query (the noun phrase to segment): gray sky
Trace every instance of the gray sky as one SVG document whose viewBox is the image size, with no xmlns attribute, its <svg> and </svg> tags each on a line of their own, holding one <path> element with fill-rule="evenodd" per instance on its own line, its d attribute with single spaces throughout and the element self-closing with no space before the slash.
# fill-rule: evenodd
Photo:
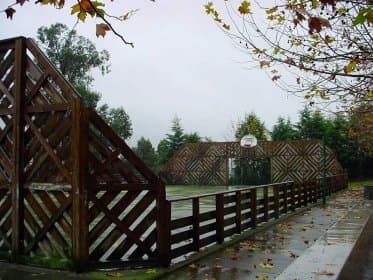
<svg viewBox="0 0 373 280">
<path fill-rule="evenodd" d="M 186 132 L 198 131 L 200 135 L 209 137 L 216 141 L 232 140 L 231 123 L 243 118 L 246 113 L 254 112 L 264 121 L 267 128 L 271 129 L 279 116 L 289 116 L 293 121 L 297 120 L 298 111 L 303 108 L 301 99 L 288 95 L 276 87 L 261 69 L 247 70 L 243 62 L 247 59 L 244 54 L 235 49 L 229 39 L 224 35 L 204 12 L 203 5 L 206 1 L 188 1 L 184 0 L 172 1 L 122 1 L 116 0 L 112 6 L 114 13 L 121 14 L 131 9 L 141 9 L 128 22 L 115 25 L 118 31 L 135 44 L 135 48 L 123 45 L 119 39 L 110 33 L 103 39 L 95 37 L 95 24 L 101 21 L 88 19 L 86 24 L 78 24 L 76 28 L 79 34 L 87 37 L 95 43 L 98 49 L 107 49 L 111 56 L 111 73 L 103 77 L 95 73 L 95 89 L 103 94 L 102 100 L 113 107 L 123 106 L 132 119 L 134 134 L 128 143 L 133 146 L 141 136 L 149 138 L 155 146 L 169 132 L 172 118 L 176 115 L 181 119 L 181 123 Z M 32 1 L 17 9 L 13 21 L 7 20 L 4 14 L 0 14 L 0 39 L 18 36 L 35 37 L 37 28 L 43 25 L 47 26 L 56 22 L 61 22 L 73 28 L 76 19 L 70 15 L 70 9 L 59 10 L 49 7 L 37 7 Z M 70 6 L 75 1 L 66 1 L 66 5 Z M 2 2 L 0 9 L 6 8 Z M 9 4 L 15 1 L 4 0 Z"/>
</svg>

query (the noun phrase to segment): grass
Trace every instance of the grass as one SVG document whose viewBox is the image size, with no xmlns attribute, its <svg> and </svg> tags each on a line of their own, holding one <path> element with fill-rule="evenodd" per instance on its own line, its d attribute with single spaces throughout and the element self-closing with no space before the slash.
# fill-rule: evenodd
<svg viewBox="0 0 373 280">
<path fill-rule="evenodd" d="M 359 188 L 365 186 L 373 186 L 373 179 L 366 179 L 364 180 L 359 180 L 353 181 L 349 181 L 349 186 L 350 190 L 352 188 Z"/>
</svg>

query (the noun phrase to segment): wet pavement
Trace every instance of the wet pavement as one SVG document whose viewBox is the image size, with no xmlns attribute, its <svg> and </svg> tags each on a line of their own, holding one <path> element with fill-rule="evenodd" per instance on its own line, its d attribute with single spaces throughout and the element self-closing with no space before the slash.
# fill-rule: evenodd
<svg viewBox="0 0 373 280">
<path fill-rule="evenodd" d="M 280 279 L 284 280 L 293 279 L 336 279 L 362 230 L 373 210 L 371 202 L 363 200 L 361 190 L 350 190 L 338 195 L 338 197 L 330 200 L 325 208 L 319 207 L 312 208 L 303 214 L 295 216 L 282 223 L 256 235 L 245 241 L 209 256 L 163 278 L 168 280 L 179 279 L 229 280 L 252 279 Z M 367 279 L 373 279 L 373 275 L 369 275 Z"/>
</svg>

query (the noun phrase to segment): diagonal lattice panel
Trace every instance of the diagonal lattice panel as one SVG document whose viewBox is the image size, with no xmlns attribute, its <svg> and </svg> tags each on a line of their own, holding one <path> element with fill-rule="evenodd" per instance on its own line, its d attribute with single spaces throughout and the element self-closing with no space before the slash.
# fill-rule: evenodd
<svg viewBox="0 0 373 280">
<path fill-rule="evenodd" d="M 155 236 L 156 212 L 156 200 L 165 199 L 164 184 L 108 125 L 92 110 L 85 108 L 83 100 L 31 39 L 20 38 L 0 40 L 0 251 L 11 252 L 17 259 L 25 255 L 38 263 L 40 256 L 72 259 L 75 266 L 83 269 L 88 264 L 99 263 L 106 260 L 124 261 L 131 255 L 152 257 L 156 253 Z"/>
<path fill-rule="evenodd" d="M 14 50 L 10 50 L 6 51 L 0 51 L 0 78 L 1 76 L 0 84 L 0 182 L 9 182 L 12 171 L 12 130 L 13 124 L 11 119 L 12 109 L 14 101 L 14 97 L 12 89 L 14 85 Z"/>
<path fill-rule="evenodd" d="M 296 141 L 266 142 L 259 142 L 256 147 L 249 149 L 241 148 L 238 142 L 221 142 L 186 144 L 181 147 L 161 169 L 160 173 L 170 184 L 187 184 L 196 185 L 200 184 L 219 185 L 223 185 L 227 184 L 227 178 L 229 171 L 229 167 L 223 163 L 232 159 L 248 159 L 252 160 L 269 158 L 271 161 L 271 174 L 272 182 L 279 182 L 289 180 L 300 182 L 316 177 L 321 176 L 322 164 L 322 145 L 320 141 L 316 140 L 298 140 Z M 328 176 L 342 172 L 342 168 L 332 150 L 327 147 L 327 168 Z M 221 160 L 221 165 L 217 164 L 217 160 Z"/>
<path fill-rule="evenodd" d="M 66 212 L 71 206 L 71 198 L 69 194 L 60 191 L 50 192 L 43 190 L 30 190 L 26 192 L 25 199 L 25 226 L 27 233 L 25 236 L 25 253 L 28 254 L 35 252 L 40 251 L 46 255 L 51 252 L 54 252 L 58 254 L 62 257 L 66 257 L 71 246 L 71 218 L 66 216 Z"/>
<path fill-rule="evenodd" d="M 8 252 L 11 248 L 11 214 L 12 210 L 11 203 L 11 197 L 10 192 L 6 189 L 0 189 L 0 244 L 0 251 L 4 252 Z"/>
<path fill-rule="evenodd" d="M 92 208 L 95 208 L 104 214 L 100 222 L 93 227 L 94 230 L 90 233 L 90 243 L 91 241 L 90 258 L 93 260 L 103 260 L 115 250 L 119 247 L 125 236 L 125 242 L 130 243 L 130 246 L 122 246 L 120 247 L 127 250 L 134 245 L 142 249 L 144 254 L 153 255 L 152 251 L 143 242 L 143 241 L 137 232 L 145 232 L 150 225 L 154 223 L 155 219 L 154 215 L 148 216 L 147 213 L 153 210 L 154 212 L 154 195 L 150 192 L 135 197 L 132 192 L 123 196 L 122 199 L 109 203 L 107 207 L 102 200 L 102 198 L 98 198 L 97 196 L 90 193 L 89 197 L 93 204 Z M 128 252 L 122 250 L 119 254 L 123 256 Z M 136 226 L 141 225 L 141 230 Z M 143 219 L 148 220 L 143 223 Z M 116 250 L 116 255 L 119 253 Z"/>
<path fill-rule="evenodd" d="M 34 125 L 39 131 L 39 136 L 33 132 L 36 130 L 30 125 L 29 129 L 25 132 L 28 134 L 27 140 L 26 158 L 29 164 L 25 168 L 27 180 L 38 180 L 42 182 L 48 181 L 61 182 L 68 180 L 65 175 L 71 173 L 70 154 L 70 134 L 71 124 L 67 120 L 70 118 L 68 113 L 59 112 L 55 113 L 49 114 L 50 117 L 40 127 Z M 38 120 L 38 114 L 34 114 L 30 119 Z M 57 165 L 61 165 L 64 169 L 60 170 L 61 168 Z M 55 154 L 51 155 L 50 150 Z M 58 130 L 54 129 L 57 127 L 59 128 Z M 58 161 L 56 164 L 56 157 Z M 45 141 L 40 140 L 45 139 Z"/>
</svg>

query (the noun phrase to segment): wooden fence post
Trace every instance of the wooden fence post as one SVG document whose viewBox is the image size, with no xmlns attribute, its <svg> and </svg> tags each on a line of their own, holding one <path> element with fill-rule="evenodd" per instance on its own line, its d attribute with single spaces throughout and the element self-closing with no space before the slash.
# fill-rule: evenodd
<svg viewBox="0 0 373 280">
<path fill-rule="evenodd" d="M 257 222 L 257 195 L 256 188 L 252 189 L 251 188 L 250 195 L 250 200 L 251 218 L 251 224 L 252 228 L 256 228 Z"/>
<path fill-rule="evenodd" d="M 294 182 L 290 182 L 292 183 L 289 183 L 290 193 L 291 201 L 290 206 L 291 204 L 291 211 L 295 211 L 295 186 Z"/>
<path fill-rule="evenodd" d="M 283 198 L 284 196 L 283 201 L 284 201 L 283 210 L 284 213 L 287 213 L 288 209 L 288 191 L 287 184 L 281 184 L 281 188 L 283 193 Z"/>
<path fill-rule="evenodd" d="M 156 220 L 157 236 L 158 261 L 163 267 L 168 267 L 171 261 L 171 203 L 163 197 L 158 197 L 156 202 L 157 214 Z"/>
<path fill-rule="evenodd" d="M 88 163 L 87 159 L 88 155 L 88 111 L 84 107 L 83 101 L 79 100 L 73 100 L 72 105 L 72 139 L 71 143 L 73 164 L 72 185 L 72 207 L 73 211 L 72 216 L 72 251 L 74 267 L 76 271 L 80 272 L 86 269 L 88 261 L 88 217 L 87 213 L 88 209 L 87 192 Z"/>
<path fill-rule="evenodd" d="M 303 181 L 302 183 L 303 199 L 303 206 L 307 206 L 308 202 L 308 183 L 307 181 Z"/>
<path fill-rule="evenodd" d="M 217 243 L 223 243 L 224 239 L 224 195 L 222 194 L 217 194 L 216 197 L 216 233 Z"/>
<path fill-rule="evenodd" d="M 241 225 L 242 220 L 241 211 L 241 193 L 242 192 L 238 191 L 236 193 L 236 214 L 235 219 L 236 229 L 236 233 L 241 233 L 242 230 Z"/>
<path fill-rule="evenodd" d="M 12 195 L 12 234 L 11 255 L 12 261 L 18 262 L 23 249 L 24 243 L 24 173 L 24 121 L 23 117 L 24 111 L 24 100 L 26 77 L 26 51 L 25 38 L 22 37 L 15 40 L 15 60 L 14 73 L 15 77 L 13 113 L 13 143 L 12 150 L 13 158 L 12 158 L 14 169 L 13 169 L 11 189 Z"/>
<path fill-rule="evenodd" d="M 268 192 L 268 188 L 266 185 L 263 189 L 263 202 L 264 206 L 263 204 L 264 216 L 264 220 L 266 223 L 269 219 L 269 214 L 268 216 L 269 209 L 269 205 Z"/>
<path fill-rule="evenodd" d="M 192 237 L 193 235 L 193 244 L 194 250 L 198 252 L 200 248 L 200 234 L 199 230 L 200 226 L 199 217 L 199 199 L 198 197 L 194 197 L 192 200 L 193 227 L 192 231 L 193 229 Z"/>
<path fill-rule="evenodd" d="M 274 185 L 276 186 L 272 186 L 273 190 L 274 202 L 274 210 L 275 218 L 278 219 L 279 217 L 279 194 L 278 185 Z"/>
</svg>

